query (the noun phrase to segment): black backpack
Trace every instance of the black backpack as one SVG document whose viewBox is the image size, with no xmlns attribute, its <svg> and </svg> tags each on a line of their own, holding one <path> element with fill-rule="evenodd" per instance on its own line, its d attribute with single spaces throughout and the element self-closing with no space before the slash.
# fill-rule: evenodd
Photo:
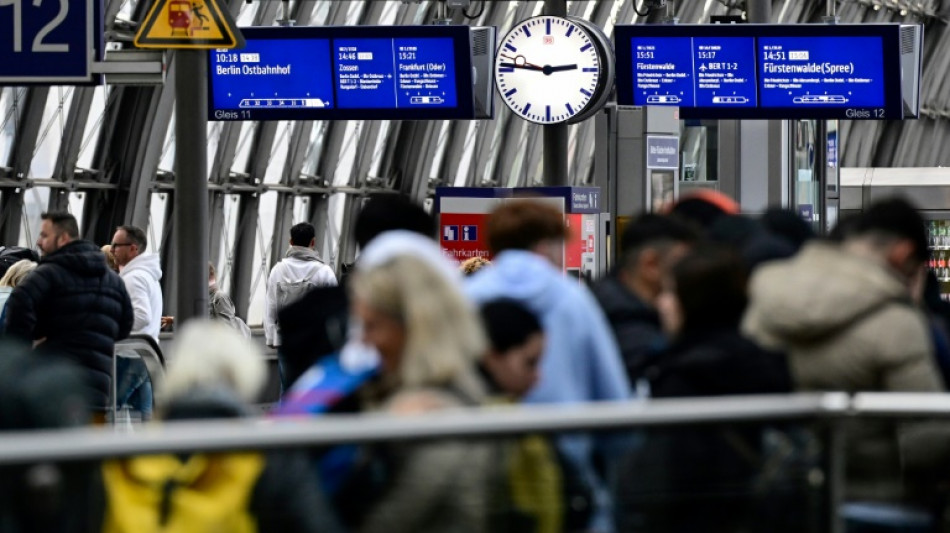
<svg viewBox="0 0 950 533">
<path fill-rule="evenodd" d="M 36 262 L 39 260 L 38 254 L 32 249 L 16 246 L 0 246 L 0 278 L 4 275 L 11 266 L 21 260 L 26 259 Z"/>
</svg>

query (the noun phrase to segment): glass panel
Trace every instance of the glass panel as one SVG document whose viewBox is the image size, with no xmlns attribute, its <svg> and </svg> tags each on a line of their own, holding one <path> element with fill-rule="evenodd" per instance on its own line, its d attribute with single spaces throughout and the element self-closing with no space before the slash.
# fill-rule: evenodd
<svg viewBox="0 0 950 533">
<path fill-rule="evenodd" d="M 251 139 L 253 139 L 255 130 L 258 124 L 257 122 L 242 122 L 241 131 L 237 147 L 234 161 L 232 165 L 231 172 L 246 173 L 248 170 L 252 144 Z"/>
<path fill-rule="evenodd" d="M 86 123 L 84 133 L 82 138 L 77 166 L 86 169 L 91 168 L 93 163 L 92 159 L 95 153 L 95 141 L 99 136 L 104 118 L 106 106 L 107 95 L 111 93 L 111 87 L 105 86 L 97 86 L 94 90 L 94 95 L 91 104 L 89 114 L 89 118 Z"/>
<path fill-rule="evenodd" d="M 219 260 L 216 266 L 216 276 L 219 287 L 226 291 L 229 286 L 233 265 L 233 252 L 236 236 L 238 217 L 238 212 L 240 195 L 226 195 L 223 206 L 224 216 L 224 221 L 223 228 L 224 234 L 220 241 L 220 247 Z"/>
<path fill-rule="evenodd" d="M 67 210 L 79 221 L 83 221 L 83 216 L 85 204 L 86 192 L 69 192 L 68 197 Z"/>
<path fill-rule="evenodd" d="M 23 111 L 23 105 L 27 89 L 18 87 L 0 88 L 0 166 L 5 166 L 9 162 L 15 141 L 21 115 Z"/>
<path fill-rule="evenodd" d="M 35 187 L 24 190 L 24 202 L 21 227 L 18 246 L 34 247 L 39 234 L 41 223 L 41 214 L 47 210 L 49 203 L 49 197 L 50 189 L 47 187 Z M 83 229 L 84 228 L 80 228 L 80 233 Z"/>
<path fill-rule="evenodd" d="M 316 175 L 322 150 L 328 123 L 324 121 L 314 123 L 311 130 L 310 139 L 308 150 L 302 169 L 303 174 L 312 176 Z"/>
<path fill-rule="evenodd" d="M 257 228 L 257 236 L 254 255 L 254 265 L 250 290 L 251 297 L 247 323 L 254 326 L 262 325 L 263 321 L 264 299 L 267 278 L 270 268 L 268 260 L 270 256 L 273 244 L 273 231 L 278 193 L 271 191 L 261 195 Z"/>
<path fill-rule="evenodd" d="M 207 129 L 207 167 L 210 178 L 210 170 L 213 168 L 214 160 L 224 124 L 224 122 L 209 122 Z"/>
<path fill-rule="evenodd" d="M 296 223 L 310 220 L 309 219 L 310 198 L 306 196 L 296 196 L 292 199 L 294 203 L 293 208 L 292 222 Z"/>
<path fill-rule="evenodd" d="M 37 179 L 48 179 L 52 177 L 57 162 L 59 148 L 61 144 L 68 112 L 68 107 L 71 102 L 74 88 L 57 86 L 50 89 L 41 122 L 39 134 L 31 163 L 31 177 Z"/>
<path fill-rule="evenodd" d="M 330 196 L 328 201 L 327 218 L 327 232 L 321 254 L 328 264 L 336 264 L 336 259 L 339 254 L 339 248 L 340 236 L 344 214 L 345 201 L 347 195 L 343 193 L 337 193 Z"/>
<path fill-rule="evenodd" d="M 292 135 L 294 122 L 288 121 L 280 121 L 277 127 L 276 139 L 272 146 L 268 163 L 264 179 L 265 183 L 280 183 L 284 172 Z"/>
<path fill-rule="evenodd" d="M 170 120 L 168 129 L 162 146 L 162 155 L 158 167 L 159 170 L 174 173 L 175 153 L 175 139 L 176 119 L 173 113 Z"/>
<path fill-rule="evenodd" d="M 161 254 L 165 244 L 162 239 L 164 234 L 164 226 L 167 206 L 167 202 L 170 201 L 170 194 L 161 192 L 152 194 L 150 199 L 147 235 L 149 246 L 155 254 Z"/>
<path fill-rule="evenodd" d="M 349 185 L 356 156 L 356 150 L 362 127 L 363 121 L 351 120 L 346 123 L 346 131 L 344 135 L 344 140 L 337 166 L 333 171 L 333 184 L 339 186 Z"/>
</svg>

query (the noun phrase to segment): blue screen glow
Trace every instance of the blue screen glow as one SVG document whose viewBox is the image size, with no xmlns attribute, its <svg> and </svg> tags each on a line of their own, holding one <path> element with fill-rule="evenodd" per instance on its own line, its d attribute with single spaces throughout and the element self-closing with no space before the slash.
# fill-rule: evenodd
<svg viewBox="0 0 950 533">
<path fill-rule="evenodd" d="M 786 37 L 782 38 L 760 38 L 758 43 L 760 72 L 762 76 L 761 93 L 763 106 L 778 107 L 826 107 L 833 106 L 880 107 L 884 106 L 883 75 L 883 66 L 880 60 L 882 45 L 880 38 L 874 37 Z"/>
<path fill-rule="evenodd" d="M 292 40 L 286 41 L 248 40 L 245 48 L 238 50 L 213 51 L 210 76 L 214 78 L 212 97 L 215 109 L 233 109 L 250 110 L 307 108 L 330 109 L 334 107 L 332 80 L 329 71 L 329 40 Z"/>
<path fill-rule="evenodd" d="M 454 57 L 451 38 L 408 38 L 388 39 L 369 38 L 365 39 L 334 39 L 334 48 L 338 86 L 339 104 L 341 108 L 451 108 L 457 106 Z"/>
<path fill-rule="evenodd" d="M 695 82 L 692 63 L 690 38 L 662 37 L 658 38 L 632 38 L 633 62 L 633 69 L 635 84 L 634 101 L 636 105 L 695 106 L 694 92 Z"/>
<path fill-rule="evenodd" d="M 912 108 L 916 94 L 908 98 L 903 92 L 913 89 L 906 78 L 916 56 L 907 51 L 918 42 L 907 39 L 922 30 L 907 31 L 908 25 L 884 24 L 797 25 L 773 24 L 617 25 L 615 29 L 617 64 L 617 105 L 678 107 L 682 119 L 897 119 L 918 114 Z"/>
<path fill-rule="evenodd" d="M 214 50 L 209 53 L 209 120 L 418 120 L 475 118 L 470 37 L 470 28 L 466 26 L 335 26 L 331 27 L 242 28 L 248 46 L 238 50 Z"/>
<path fill-rule="evenodd" d="M 757 103 L 756 92 L 756 75 L 754 65 L 754 39 L 747 37 L 735 37 L 731 38 L 694 38 L 692 46 L 697 84 L 696 95 L 696 107 L 755 107 Z"/>
</svg>

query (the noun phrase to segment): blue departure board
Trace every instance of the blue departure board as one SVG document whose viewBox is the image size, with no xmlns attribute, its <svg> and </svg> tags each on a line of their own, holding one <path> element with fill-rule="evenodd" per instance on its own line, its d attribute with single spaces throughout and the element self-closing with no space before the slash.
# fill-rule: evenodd
<svg viewBox="0 0 950 533">
<path fill-rule="evenodd" d="M 761 88 L 763 105 L 771 107 L 804 107 L 819 108 L 829 106 L 848 106 L 879 109 L 884 109 L 884 80 L 883 64 L 879 59 L 883 53 L 880 37 L 851 37 L 847 38 L 823 37 L 801 37 L 785 38 L 759 38 L 759 68 L 763 78 Z"/>
<path fill-rule="evenodd" d="M 826 25 L 738 25 L 650 25 L 616 26 L 615 31 L 617 63 L 617 100 L 620 105 L 657 105 L 679 107 L 681 118 L 788 118 L 824 118 L 901 119 L 907 111 L 914 117 L 917 111 L 903 104 L 901 76 L 908 76 L 902 57 L 909 48 L 898 24 Z"/>
<path fill-rule="evenodd" d="M 248 45 L 242 50 L 214 50 L 209 55 L 209 120 L 292 120 L 387 119 L 410 120 L 433 119 L 474 119 L 471 51 L 467 26 L 404 26 L 370 27 L 241 28 Z"/>
</svg>

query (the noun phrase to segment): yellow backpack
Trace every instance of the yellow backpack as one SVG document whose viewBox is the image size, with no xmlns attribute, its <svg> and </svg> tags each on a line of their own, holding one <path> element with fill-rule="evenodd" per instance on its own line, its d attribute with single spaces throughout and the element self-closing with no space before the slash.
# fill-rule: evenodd
<svg viewBox="0 0 950 533">
<path fill-rule="evenodd" d="M 167 454 L 136 457 L 128 459 L 108 461 L 103 464 L 103 479 L 106 491 L 106 508 L 102 533 L 257 533 L 256 519 L 248 512 L 253 489 L 265 466 L 265 459 L 260 453 L 228 453 L 223 454 L 198 454 L 185 458 Z"/>
</svg>

